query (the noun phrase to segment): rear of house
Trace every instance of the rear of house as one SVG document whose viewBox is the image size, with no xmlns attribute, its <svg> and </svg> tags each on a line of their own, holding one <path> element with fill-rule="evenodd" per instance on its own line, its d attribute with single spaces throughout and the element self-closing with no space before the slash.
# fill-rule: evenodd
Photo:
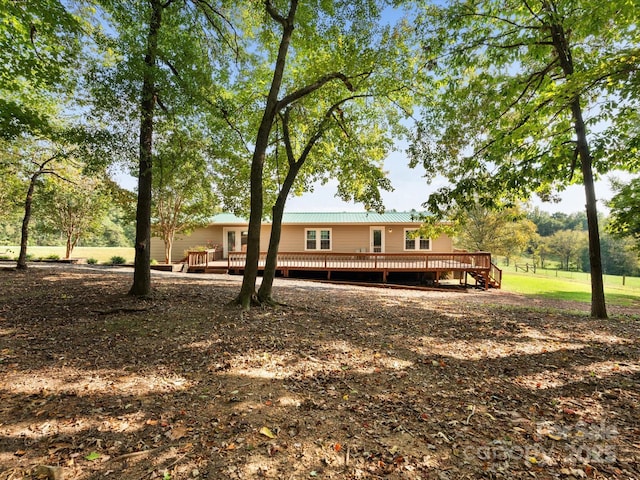
<svg viewBox="0 0 640 480">
<path fill-rule="evenodd" d="M 279 252 L 382 253 L 453 252 L 452 239 L 444 234 L 434 238 L 415 237 L 415 232 L 421 225 L 419 212 L 388 212 L 384 213 L 362 212 L 324 213 L 314 212 L 305 213 L 284 213 Z M 189 235 L 179 237 L 175 239 L 171 262 L 177 262 L 184 258 L 187 251 L 200 247 L 215 247 L 221 250 L 221 258 L 227 258 L 230 252 L 241 252 L 246 249 L 248 220 L 229 214 L 219 214 L 214 217 L 208 226 L 196 229 Z M 151 243 L 151 257 L 159 261 L 164 258 L 162 239 L 153 237 Z M 262 227 L 261 236 L 261 251 L 267 251 L 272 224 L 265 222 Z"/>
</svg>

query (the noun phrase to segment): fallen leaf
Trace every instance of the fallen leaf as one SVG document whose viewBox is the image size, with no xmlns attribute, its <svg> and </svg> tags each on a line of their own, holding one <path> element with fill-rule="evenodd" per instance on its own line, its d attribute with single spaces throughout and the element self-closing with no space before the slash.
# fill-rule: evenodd
<svg viewBox="0 0 640 480">
<path fill-rule="evenodd" d="M 176 427 L 172 429 L 165 434 L 168 438 L 175 441 L 180 439 L 186 436 L 188 432 L 187 427 L 183 427 L 179 426 L 181 427 Z"/>
<path fill-rule="evenodd" d="M 336 452 L 340 452 L 342 448 L 341 444 L 337 443 L 334 446 L 334 451 Z"/>
<path fill-rule="evenodd" d="M 274 439 L 276 438 L 276 436 L 268 427 L 264 426 L 259 430 L 259 433 L 269 438 Z"/>
<path fill-rule="evenodd" d="M 100 453 L 94 451 L 85 456 L 85 459 L 89 461 L 93 461 L 98 459 L 101 457 Z"/>
</svg>

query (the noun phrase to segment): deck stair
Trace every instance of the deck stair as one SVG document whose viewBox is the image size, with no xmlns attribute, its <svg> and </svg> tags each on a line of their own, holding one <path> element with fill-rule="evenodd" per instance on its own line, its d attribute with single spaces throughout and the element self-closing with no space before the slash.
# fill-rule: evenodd
<svg viewBox="0 0 640 480">
<path fill-rule="evenodd" d="M 502 270 L 500 269 L 492 262 L 491 264 L 491 268 L 488 275 L 483 271 L 470 271 L 468 272 L 471 277 L 474 278 L 478 286 L 483 289 L 489 288 L 493 288 L 500 289 L 502 280 Z"/>
</svg>

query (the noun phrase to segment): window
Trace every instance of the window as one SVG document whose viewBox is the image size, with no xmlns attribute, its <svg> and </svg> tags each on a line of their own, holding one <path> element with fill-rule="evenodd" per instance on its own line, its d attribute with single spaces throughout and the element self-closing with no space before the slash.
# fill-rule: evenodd
<svg viewBox="0 0 640 480">
<path fill-rule="evenodd" d="M 404 232 L 405 243 L 404 250 L 409 250 L 413 251 L 417 250 L 421 251 L 426 250 L 431 250 L 431 238 L 425 238 L 415 235 L 417 230 L 413 229 L 405 229 Z"/>
<path fill-rule="evenodd" d="M 332 247 L 331 242 L 331 229 L 305 229 L 305 250 L 331 250 Z"/>
</svg>

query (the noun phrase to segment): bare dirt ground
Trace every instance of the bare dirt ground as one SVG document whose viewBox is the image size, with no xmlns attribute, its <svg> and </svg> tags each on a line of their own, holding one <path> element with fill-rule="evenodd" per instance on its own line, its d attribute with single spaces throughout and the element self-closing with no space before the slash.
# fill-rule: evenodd
<svg viewBox="0 0 640 480">
<path fill-rule="evenodd" d="M 228 304 L 239 290 L 239 278 L 221 275 L 193 276 L 154 273 L 154 296 L 142 301 L 126 297 L 132 272 L 66 267 L 0 272 L 0 479 L 293 479 L 509 479 L 640 479 L 640 311 L 611 309 L 611 321 L 588 319 L 585 304 L 550 304 L 495 291 L 427 292 L 340 286 L 292 280 L 278 280 L 275 294 L 289 306 L 243 312 Z"/>
</svg>

